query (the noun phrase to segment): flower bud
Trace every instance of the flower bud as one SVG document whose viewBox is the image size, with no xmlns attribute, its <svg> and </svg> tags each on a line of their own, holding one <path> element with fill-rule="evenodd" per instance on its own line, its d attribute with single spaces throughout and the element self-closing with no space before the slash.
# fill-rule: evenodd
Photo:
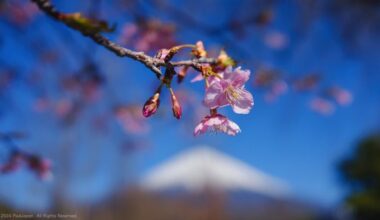
<svg viewBox="0 0 380 220">
<path fill-rule="evenodd" d="M 160 94 L 159 92 L 156 92 L 153 96 L 148 99 L 144 105 L 142 112 L 145 117 L 149 117 L 154 114 L 157 110 L 159 106 L 160 102 L 159 98 Z"/>
<path fill-rule="evenodd" d="M 195 46 L 196 47 L 192 50 L 192 54 L 197 58 L 207 57 L 207 53 L 205 49 L 202 41 L 198 41 Z"/>
<path fill-rule="evenodd" d="M 170 89 L 171 97 L 172 106 L 173 116 L 178 119 L 180 119 L 182 115 L 182 109 L 179 102 L 178 101 L 172 89 Z"/>
</svg>

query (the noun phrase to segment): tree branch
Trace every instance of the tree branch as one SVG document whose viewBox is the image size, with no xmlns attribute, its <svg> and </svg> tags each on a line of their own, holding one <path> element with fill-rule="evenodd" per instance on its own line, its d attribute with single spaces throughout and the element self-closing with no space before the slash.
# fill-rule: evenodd
<svg viewBox="0 0 380 220">
<path fill-rule="evenodd" d="M 137 61 L 143 64 L 148 68 L 155 73 L 158 78 L 161 78 L 162 73 L 159 67 L 176 66 L 191 66 L 196 67 L 203 63 L 216 63 L 216 60 L 211 58 L 204 59 L 197 59 L 181 61 L 173 62 L 166 62 L 160 59 L 147 55 L 143 52 L 139 52 L 135 51 L 125 48 L 118 44 L 110 40 L 99 33 L 89 33 L 74 27 L 73 25 L 62 18 L 63 13 L 57 10 L 52 4 L 50 0 L 30 0 L 33 2 L 45 13 L 54 19 L 65 24 L 67 26 L 82 33 L 85 36 L 90 38 L 98 44 L 104 47 L 118 56 L 123 57 L 128 57 Z"/>
</svg>

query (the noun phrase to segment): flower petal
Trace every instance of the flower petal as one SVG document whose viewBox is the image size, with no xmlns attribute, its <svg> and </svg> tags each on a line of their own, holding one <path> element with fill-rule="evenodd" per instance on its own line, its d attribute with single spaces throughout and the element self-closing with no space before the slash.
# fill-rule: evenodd
<svg viewBox="0 0 380 220">
<path fill-rule="evenodd" d="M 204 105 L 210 108 L 214 108 L 221 107 L 225 106 L 229 104 L 224 93 L 222 85 L 218 82 L 220 81 L 214 81 L 206 90 L 206 92 L 204 100 Z"/>
<path fill-rule="evenodd" d="M 228 81 L 234 87 L 242 87 L 249 79 L 250 75 L 250 71 L 248 70 L 242 70 L 241 67 L 238 67 L 233 70 L 231 69 L 233 68 L 229 67 L 225 70 L 224 75 L 224 79 Z"/>
<path fill-rule="evenodd" d="M 235 135 L 241 131 L 238 125 L 234 122 L 229 120 L 224 116 L 220 114 L 218 114 L 211 116 L 207 116 L 195 127 L 194 132 L 194 136 L 196 136 L 200 134 L 202 134 L 208 131 L 221 132 L 225 133 L 229 135 Z"/>
<path fill-rule="evenodd" d="M 238 94 L 238 98 L 234 99 L 234 100 L 231 104 L 232 107 L 234 112 L 238 114 L 248 114 L 254 104 L 253 97 L 251 93 L 244 89 L 237 89 L 234 91 Z"/>
<path fill-rule="evenodd" d="M 199 74 L 191 80 L 191 83 L 197 82 L 203 80 L 203 76 L 201 73 Z"/>
<path fill-rule="evenodd" d="M 227 120 L 228 126 L 227 124 L 227 129 L 225 133 L 227 133 L 229 135 L 233 135 L 233 136 L 240 132 L 241 132 L 240 127 L 234 122 L 230 120 Z"/>
<path fill-rule="evenodd" d="M 195 127 L 194 131 L 193 135 L 194 133 L 194 136 L 197 136 L 206 132 L 207 130 L 207 129 L 204 124 L 203 121 L 203 120 Z"/>
</svg>

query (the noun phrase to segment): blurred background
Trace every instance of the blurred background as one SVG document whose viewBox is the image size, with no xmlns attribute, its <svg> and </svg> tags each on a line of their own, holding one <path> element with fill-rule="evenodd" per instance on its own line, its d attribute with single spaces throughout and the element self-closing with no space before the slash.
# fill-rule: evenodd
<svg viewBox="0 0 380 220">
<path fill-rule="evenodd" d="M 104 35 L 124 46 L 153 56 L 159 49 L 202 40 L 211 55 L 217 55 L 222 48 L 245 69 L 251 69 L 251 78 L 246 87 L 254 95 L 255 106 L 249 115 L 234 115 L 229 107 L 221 111 L 242 127 L 242 133 L 235 137 L 212 133 L 197 137 L 193 137 L 193 128 L 208 111 L 201 104 L 204 93 L 202 83 L 190 83 L 196 72 L 189 72 L 183 83 L 173 85 L 183 109 L 183 118 L 179 121 L 171 116 L 170 95 L 164 92 L 159 112 L 146 120 L 141 113 L 142 106 L 158 85 L 156 78 L 146 67 L 131 59 L 118 57 L 79 33 L 46 16 L 32 2 L 25 0 L 1 0 L 0 5 L 0 212 L 3 218 L 16 213 L 37 215 L 62 214 L 61 218 L 92 219 L 359 219 L 380 219 L 380 1 L 376 0 L 252 0 L 206 0 L 200 1 L 182 0 L 133 0 L 51 1 L 59 10 L 66 13 L 80 12 L 88 17 L 105 21 L 116 30 Z M 190 55 L 185 51 L 177 56 L 186 60 Z"/>
</svg>

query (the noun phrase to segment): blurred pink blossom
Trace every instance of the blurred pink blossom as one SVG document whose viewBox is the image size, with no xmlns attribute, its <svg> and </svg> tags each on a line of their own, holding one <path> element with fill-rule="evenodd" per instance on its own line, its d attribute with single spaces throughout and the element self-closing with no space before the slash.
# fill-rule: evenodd
<svg viewBox="0 0 380 220">
<path fill-rule="evenodd" d="M 21 27 L 25 26 L 30 22 L 32 21 L 35 16 L 39 13 L 39 11 L 36 5 L 30 2 L 19 1 L 13 0 L 5 3 L 5 7 L 0 11 L 0 14 L 3 14 L 7 20 L 13 24 L 18 26 Z"/>
<path fill-rule="evenodd" d="M 176 41 L 174 35 L 175 27 L 171 24 L 165 24 L 157 20 L 143 20 L 136 23 L 137 24 L 129 23 L 125 24 L 123 28 L 122 33 L 119 40 L 122 44 L 133 47 L 137 50 L 142 51 L 155 51 L 162 48 L 170 48 L 176 44 Z"/>
<path fill-rule="evenodd" d="M 135 133 L 133 134 L 145 133 L 149 131 L 149 127 L 144 118 L 141 114 L 141 110 L 136 106 L 127 106 L 123 105 L 121 106 L 117 106 L 114 111 L 116 117 L 118 121 L 123 128 L 126 133 Z"/>
<path fill-rule="evenodd" d="M 333 97 L 338 104 L 343 105 L 348 105 L 352 103 L 353 99 L 352 95 L 349 91 L 339 87 L 336 86 L 329 89 L 328 93 Z"/>
<path fill-rule="evenodd" d="M 315 98 L 311 101 L 310 106 L 312 110 L 316 111 L 316 112 L 324 115 L 328 115 L 332 114 L 335 110 L 335 108 L 333 104 L 329 101 L 323 98 L 318 97 L 316 98 Z"/>
<path fill-rule="evenodd" d="M 285 48 L 288 44 L 288 38 L 284 33 L 278 32 L 269 32 L 271 33 L 267 33 L 264 38 L 264 42 L 265 42 L 267 46 L 273 49 L 281 49 Z"/>
<path fill-rule="evenodd" d="M 307 75 L 295 80 L 293 84 L 294 89 L 297 91 L 309 91 L 315 89 L 319 83 L 321 79 L 320 75 L 318 74 L 311 74 Z"/>
<path fill-rule="evenodd" d="M 0 173 L 7 173 L 15 171 L 19 169 L 22 165 L 26 165 L 27 167 L 38 175 L 38 177 L 44 180 L 48 180 L 52 177 L 51 168 L 51 161 L 47 159 L 34 155 L 29 154 L 22 152 L 17 151 L 17 152 L 12 153 L 7 163 L 0 166 Z"/>
<path fill-rule="evenodd" d="M 72 101 L 68 99 L 61 99 L 55 104 L 54 109 L 54 110 L 57 115 L 58 116 L 63 118 L 70 114 L 74 109 L 74 105 L 73 101 Z"/>
<path fill-rule="evenodd" d="M 267 102 L 271 102 L 275 101 L 276 98 L 281 95 L 287 92 L 288 88 L 288 86 L 286 82 L 282 80 L 279 80 L 275 82 L 270 86 L 270 90 L 265 94 L 265 99 Z"/>
<path fill-rule="evenodd" d="M 49 109 L 50 105 L 50 102 L 48 98 L 42 97 L 40 97 L 36 99 L 33 104 L 33 110 L 39 113 L 43 112 Z"/>
</svg>

